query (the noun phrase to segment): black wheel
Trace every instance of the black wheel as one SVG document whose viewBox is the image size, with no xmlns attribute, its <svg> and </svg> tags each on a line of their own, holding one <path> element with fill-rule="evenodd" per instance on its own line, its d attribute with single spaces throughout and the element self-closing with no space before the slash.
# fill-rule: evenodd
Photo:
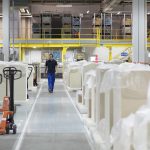
<svg viewBox="0 0 150 150">
<path fill-rule="evenodd" d="M 16 134 L 17 130 L 16 132 L 16 128 L 13 129 L 13 134 Z"/>
<path fill-rule="evenodd" d="M 12 131 L 13 129 L 13 134 L 16 134 L 17 130 L 17 129 L 16 125 L 13 125 Z"/>
<path fill-rule="evenodd" d="M 6 126 L 6 134 L 9 134 L 9 130 L 10 131 L 8 126 L 7 128 Z"/>
</svg>

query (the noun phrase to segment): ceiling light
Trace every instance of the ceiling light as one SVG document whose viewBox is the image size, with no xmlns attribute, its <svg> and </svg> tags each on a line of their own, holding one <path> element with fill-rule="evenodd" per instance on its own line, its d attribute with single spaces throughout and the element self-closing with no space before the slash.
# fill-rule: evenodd
<svg viewBox="0 0 150 150">
<path fill-rule="evenodd" d="M 150 15 L 150 12 L 146 13 L 149 15 Z"/>
<path fill-rule="evenodd" d="M 87 14 L 91 11 L 87 10 Z"/>
<path fill-rule="evenodd" d="M 35 49 L 36 47 L 37 46 L 32 47 Z"/>
<path fill-rule="evenodd" d="M 73 6 L 71 5 L 62 5 L 64 4 L 60 5 L 61 4 L 55 6 L 57 7 L 68 8 Z"/>
<path fill-rule="evenodd" d="M 116 13 L 119 15 L 120 13 L 121 12 Z"/>
<path fill-rule="evenodd" d="M 23 8 L 21 8 L 20 11 L 21 13 L 25 13 L 25 9 Z"/>
<path fill-rule="evenodd" d="M 21 17 L 25 17 L 32 18 L 32 15 L 21 15 Z"/>
<path fill-rule="evenodd" d="M 82 18 L 83 17 L 83 13 L 80 13 L 80 17 Z"/>
<path fill-rule="evenodd" d="M 26 9 L 26 11 L 29 15 L 30 14 L 28 9 Z"/>
</svg>

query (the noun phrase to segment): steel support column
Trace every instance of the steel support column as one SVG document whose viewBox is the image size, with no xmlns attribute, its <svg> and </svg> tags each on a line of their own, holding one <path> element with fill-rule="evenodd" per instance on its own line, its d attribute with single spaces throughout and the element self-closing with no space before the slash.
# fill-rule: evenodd
<svg viewBox="0 0 150 150">
<path fill-rule="evenodd" d="M 133 36 L 132 40 L 133 46 L 133 62 L 138 63 L 148 63 L 148 59 L 147 46 L 147 0 L 133 0 L 133 31 Z"/>
<path fill-rule="evenodd" d="M 10 0 L 3 0 L 2 3 L 2 7 L 3 21 L 2 26 L 3 24 L 3 49 L 4 57 L 4 61 L 9 61 L 9 53 L 10 41 L 9 26 L 10 16 L 9 18 L 10 13 L 9 15 L 10 9 Z"/>
</svg>

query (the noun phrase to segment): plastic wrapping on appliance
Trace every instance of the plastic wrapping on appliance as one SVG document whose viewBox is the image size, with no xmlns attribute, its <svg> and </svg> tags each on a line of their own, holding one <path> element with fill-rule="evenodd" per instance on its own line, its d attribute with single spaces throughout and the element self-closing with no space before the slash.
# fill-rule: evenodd
<svg viewBox="0 0 150 150">
<path fill-rule="evenodd" d="M 67 70 L 69 74 L 70 72 L 74 73 L 72 72 L 76 72 L 80 70 L 81 70 L 79 66 L 77 66 L 79 67 L 75 66 L 71 68 L 70 68 Z"/>
<path fill-rule="evenodd" d="M 92 77 L 89 77 L 87 81 L 86 80 L 85 89 L 85 93 L 84 97 L 85 101 L 88 101 L 89 100 L 91 95 L 90 91 L 92 87 Z"/>
<path fill-rule="evenodd" d="M 113 150 L 134 150 L 132 149 L 131 148 L 133 144 L 132 141 L 133 137 L 132 134 L 133 136 L 133 130 L 132 130 L 134 125 L 135 119 L 135 115 L 133 114 L 132 113 L 129 117 L 122 119 L 112 128 L 111 134 L 110 138 L 111 136 L 111 143 L 113 146 Z"/>
<path fill-rule="evenodd" d="M 116 64 L 108 64 L 102 63 L 98 65 L 97 69 L 109 69 L 118 67 L 118 65 Z"/>
<path fill-rule="evenodd" d="M 84 83 L 85 89 L 85 93 L 84 98 L 86 101 L 89 100 L 91 95 L 90 96 L 90 91 L 92 87 L 95 87 L 96 81 L 95 83 L 96 71 L 92 70 L 93 71 L 90 71 L 85 74 Z"/>
<path fill-rule="evenodd" d="M 148 105 L 145 105 L 140 108 L 135 114 L 131 114 L 129 117 L 122 119 L 116 123 L 113 127 L 111 131 L 111 141 L 113 148 L 113 150 L 149 150 L 150 148 L 150 107 L 149 103 L 150 95 L 149 97 L 150 88 L 149 86 L 148 93 Z"/>
<path fill-rule="evenodd" d="M 90 93 L 90 89 L 87 85 L 87 87 L 85 87 L 85 92 L 84 97 L 85 103 L 86 105 L 89 100 L 91 95 Z"/>
<path fill-rule="evenodd" d="M 133 130 L 133 141 L 134 149 L 137 150 L 149 150 L 150 148 L 150 108 L 147 104 L 147 106 L 144 106 L 136 112 L 135 117 L 135 122 Z"/>
<path fill-rule="evenodd" d="M 148 105 L 140 108 L 135 114 L 131 114 L 130 116 L 121 120 L 112 128 L 111 137 L 111 142 L 113 146 L 113 150 L 133 150 L 149 150 L 150 148 L 150 108 Z"/>
<path fill-rule="evenodd" d="M 86 63 L 88 62 L 84 60 L 83 61 L 73 62 L 68 63 L 68 68 L 75 66 L 79 66 L 80 67 Z"/>
<path fill-rule="evenodd" d="M 91 70 L 87 72 L 86 72 L 84 76 L 84 80 L 83 83 L 84 85 L 87 84 L 91 87 L 91 86 L 95 84 L 94 81 L 95 83 L 94 77 L 96 77 L 96 70 Z M 89 78 L 91 78 L 90 81 L 89 80 L 88 82 Z"/>
<path fill-rule="evenodd" d="M 121 64 L 123 65 L 119 65 L 117 68 L 113 68 L 107 71 L 104 76 L 101 85 L 100 92 L 104 92 L 109 91 L 114 88 L 127 88 L 132 90 L 135 91 L 143 92 L 144 90 L 146 91 L 148 90 L 144 88 L 147 87 L 148 82 L 149 78 L 144 78 L 142 74 L 150 73 L 150 68 L 147 66 L 139 64 Z M 135 72 L 139 72 L 140 73 L 135 73 Z"/>
<path fill-rule="evenodd" d="M 115 59 L 111 61 L 110 62 L 110 63 L 115 64 L 120 64 L 124 62 L 121 60 Z"/>
<path fill-rule="evenodd" d="M 104 141 L 107 141 L 106 134 L 107 127 L 106 129 L 107 125 L 107 123 L 105 118 L 102 118 L 104 119 L 100 119 L 102 120 L 100 121 L 98 126 L 97 129 L 99 133 Z"/>
<path fill-rule="evenodd" d="M 150 106 L 150 82 L 149 80 L 149 85 L 147 95 L 148 100 L 147 101 L 148 106 Z"/>
</svg>

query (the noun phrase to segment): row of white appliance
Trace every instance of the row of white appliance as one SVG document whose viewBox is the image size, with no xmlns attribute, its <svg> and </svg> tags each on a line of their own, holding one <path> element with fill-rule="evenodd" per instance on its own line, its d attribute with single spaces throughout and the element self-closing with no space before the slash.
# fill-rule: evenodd
<svg viewBox="0 0 150 150">
<path fill-rule="evenodd" d="M 83 118 L 85 125 L 88 129 L 91 136 L 94 142 L 95 149 L 98 150 L 150 150 L 150 130 L 149 126 L 150 120 L 150 107 L 147 102 L 149 82 L 150 80 L 150 67 L 147 65 L 127 63 L 123 63 L 119 65 L 115 64 L 106 64 L 102 63 L 98 64 L 87 62 L 80 62 L 78 66 L 75 62 L 76 71 L 73 72 L 72 69 L 74 69 L 73 64 L 66 66 L 69 66 L 68 72 L 69 82 L 77 83 L 81 80 L 80 87 L 81 90 L 78 90 L 76 98 L 76 105 L 83 116 Z M 78 79 L 80 75 L 80 80 Z M 66 81 L 66 78 L 63 79 Z"/>
</svg>

